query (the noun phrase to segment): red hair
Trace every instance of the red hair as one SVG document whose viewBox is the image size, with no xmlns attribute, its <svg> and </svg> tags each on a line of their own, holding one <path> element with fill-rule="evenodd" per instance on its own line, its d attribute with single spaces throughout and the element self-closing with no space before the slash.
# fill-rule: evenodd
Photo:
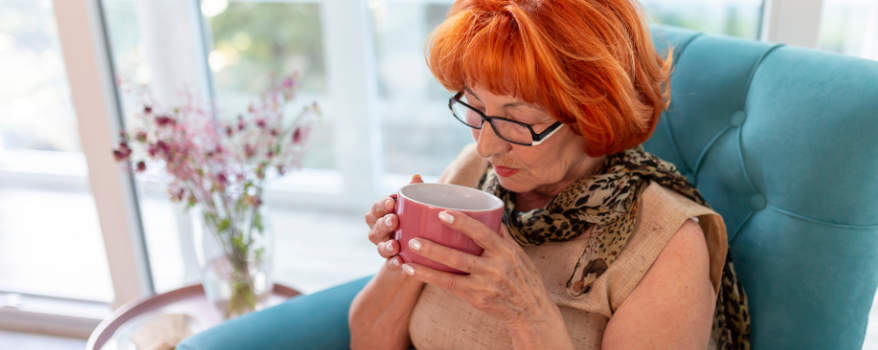
<svg viewBox="0 0 878 350">
<path fill-rule="evenodd" d="M 433 74 L 444 87 L 455 92 L 478 85 L 495 94 L 511 94 L 529 103 L 540 105 L 556 119 L 569 125 L 587 140 L 587 154 L 594 157 L 615 153 L 642 143 L 650 137 L 662 112 L 668 107 L 670 100 L 669 78 L 672 67 L 671 53 L 663 59 L 654 48 L 644 12 L 636 0 L 458 0 L 451 9 L 446 20 L 434 30 L 428 42 L 427 63 Z"/>
</svg>

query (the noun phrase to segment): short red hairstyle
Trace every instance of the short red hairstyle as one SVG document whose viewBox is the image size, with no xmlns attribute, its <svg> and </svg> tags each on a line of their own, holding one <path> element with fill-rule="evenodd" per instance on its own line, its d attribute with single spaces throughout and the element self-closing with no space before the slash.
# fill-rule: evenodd
<svg viewBox="0 0 878 350">
<path fill-rule="evenodd" d="M 496 94 L 511 94 L 529 103 L 540 105 L 556 119 L 572 127 L 587 140 L 587 153 L 594 157 L 615 153 L 642 143 L 650 137 L 662 112 L 668 107 L 670 100 L 669 78 L 672 67 L 671 52 L 665 59 L 658 54 L 653 45 L 645 13 L 636 0 L 458 0 L 449 12 L 447 19 L 432 33 L 427 46 L 427 63 L 433 74 L 444 87 L 455 92 L 478 85 Z"/>
</svg>

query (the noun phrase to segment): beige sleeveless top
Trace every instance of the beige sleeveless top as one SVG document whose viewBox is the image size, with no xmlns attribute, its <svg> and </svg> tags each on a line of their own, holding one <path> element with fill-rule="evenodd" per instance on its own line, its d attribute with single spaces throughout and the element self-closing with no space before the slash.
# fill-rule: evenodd
<svg viewBox="0 0 878 350">
<path fill-rule="evenodd" d="M 566 284 L 577 260 L 585 248 L 586 240 L 547 243 L 539 246 L 526 246 L 522 248 L 537 267 L 553 300 L 558 306 L 577 349 L 600 349 L 604 331 L 610 318 L 636 287 L 671 238 L 687 219 L 696 218 L 706 237 L 710 258 L 710 276 L 714 289 L 718 291 L 727 249 L 726 229 L 721 217 L 715 212 L 655 183 L 651 183 L 643 193 L 633 233 L 621 254 L 610 268 L 595 281 L 592 290 L 585 295 L 574 297 L 567 293 Z M 424 288 L 413 310 L 409 326 L 410 338 L 417 350 L 450 349 L 512 349 L 512 344 L 508 330 L 502 323 L 470 307 L 466 302 L 447 292 L 428 284 Z M 457 159 L 445 176 L 444 181 L 474 187 L 477 181 L 469 171 L 460 171 L 460 166 L 484 168 L 487 164 L 474 159 Z"/>
</svg>

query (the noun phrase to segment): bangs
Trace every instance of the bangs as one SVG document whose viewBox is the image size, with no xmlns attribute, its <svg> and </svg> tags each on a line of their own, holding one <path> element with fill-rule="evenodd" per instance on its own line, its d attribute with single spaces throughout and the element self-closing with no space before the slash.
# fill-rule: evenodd
<svg viewBox="0 0 878 350">
<path fill-rule="evenodd" d="M 537 68 L 539 58 L 535 56 L 533 45 L 512 12 L 476 13 L 468 8 L 451 14 L 448 19 L 432 33 L 427 51 L 428 65 L 436 78 L 447 90 L 455 92 L 462 91 L 464 87 L 474 88 L 478 86 L 498 95 L 512 95 L 527 102 L 543 105 L 547 101 L 538 93 Z"/>
</svg>

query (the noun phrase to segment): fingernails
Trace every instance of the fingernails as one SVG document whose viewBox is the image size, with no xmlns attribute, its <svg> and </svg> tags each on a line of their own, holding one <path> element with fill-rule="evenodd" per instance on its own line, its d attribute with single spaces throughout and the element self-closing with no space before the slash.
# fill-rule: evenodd
<svg viewBox="0 0 878 350">
<path fill-rule="evenodd" d="M 384 220 L 385 226 L 388 227 L 392 227 L 392 218 L 391 216 L 387 216 Z"/>
<path fill-rule="evenodd" d="M 416 239 L 410 239 L 408 243 L 409 246 L 412 250 L 417 251 L 419 250 L 421 246 L 420 242 Z"/>
<path fill-rule="evenodd" d="M 391 241 L 387 241 L 384 248 L 387 253 L 392 253 L 393 249 L 393 246 Z"/>
<path fill-rule="evenodd" d="M 391 264 L 398 267 L 399 265 L 400 267 L 400 262 L 398 258 L 395 257 L 391 259 Z"/>
<path fill-rule="evenodd" d="M 388 210 L 392 210 L 394 207 L 394 201 L 389 199 L 385 201 L 385 208 Z"/>
<path fill-rule="evenodd" d="M 444 211 L 438 214 L 439 219 L 448 224 L 452 224 L 454 220 L 454 217 L 450 214 Z"/>
<path fill-rule="evenodd" d="M 414 270 L 413 267 L 408 264 L 403 264 L 402 266 L 402 270 L 407 274 L 411 276 L 414 274 Z"/>
</svg>

